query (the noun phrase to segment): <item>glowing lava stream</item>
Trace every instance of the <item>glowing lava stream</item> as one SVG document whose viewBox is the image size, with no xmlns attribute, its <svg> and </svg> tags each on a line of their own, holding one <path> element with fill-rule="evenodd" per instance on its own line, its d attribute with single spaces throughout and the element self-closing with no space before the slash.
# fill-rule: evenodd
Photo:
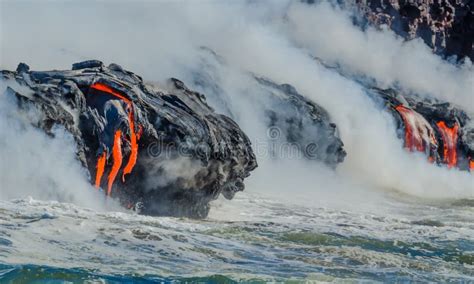
<svg viewBox="0 0 474 284">
<path fill-rule="evenodd" d="M 129 159 L 123 171 L 122 177 L 122 181 L 125 182 L 125 175 L 131 173 L 136 163 L 138 154 L 138 145 L 137 143 L 140 138 L 141 132 L 141 125 L 138 126 L 140 129 L 138 133 L 135 132 L 133 105 L 130 99 L 127 98 L 110 87 L 101 83 L 94 83 L 90 88 L 107 93 L 120 99 L 126 103 L 127 107 L 130 132 L 130 145 L 131 149 Z M 108 178 L 107 195 L 111 195 L 112 186 L 122 164 L 122 130 L 117 130 L 114 135 L 114 141 L 112 153 L 113 161 L 113 165 Z M 104 172 L 105 165 L 107 161 L 107 153 L 105 152 L 98 158 L 96 167 L 97 171 L 96 176 L 95 185 L 98 189 L 101 183 L 101 179 Z"/>
<path fill-rule="evenodd" d="M 406 107 L 402 105 L 400 105 L 395 108 L 402 118 L 405 126 L 405 146 L 408 150 L 413 151 L 426 152 L 426 146 L 430 147 L 430 142 L 435 145 L 437 144 L 432 127 L 429 124 L 421 115 L 411 109 Z"/>
<path fill-rule="evenodd" d="M 114 137 L 113 154 L 113 165 L 108 177 L 108 180 L 107 195 L 110 196 L 113 183 L 120 169 L 122 162 L 122 153 L 121 149 L 122 143 L 121 139 L 122 133 L 119 129 L 115 133 Z"/>
<path fill-rule="evenodd" d="M 104 170 L 106 162 L 107 157 L 107 153 L 105 152 L 103 152 L 101 156 L 98 159 L 96 167 L 96 172 L 95 187 L 98 188 L 100 187 L 100 183 Z"/>
<path fill-rule="evenodd" d="M 458 130 L 459 126 L 456 122 L 453 127 L 449 128 L 443 120 L 437 123 L 438 128 L 442 135 L 443 143 L 443 160 L 448 166 L 449 169 L 457 165 L 457 150 Z"/>
<path fill-rule="evenodd" d="M 133 168 L 136 163 L 138 152 L 138 148 L 137 139 L 138 141 L 140 135 L 134 132 L 133 110 L 130 110 L 129 115 L 130 133 L 130 137 L 131 151 L 130 156 L 128 162 L 123 171 L 122 178 L 122 182 L 125 182 L 125 175 L 131 173 L 131 172 Z"/>
</svg>

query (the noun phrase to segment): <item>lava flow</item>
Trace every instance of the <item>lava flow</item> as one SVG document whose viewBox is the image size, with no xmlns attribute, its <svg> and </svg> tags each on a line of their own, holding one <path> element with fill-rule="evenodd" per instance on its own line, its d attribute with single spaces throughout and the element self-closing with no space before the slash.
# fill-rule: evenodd
<svg viewBox="0 0 474 284">
<path fill-rule="evenodd" d="M 114 137 L 113 154 L 113 165 L 109 175 L 108 180 L 107 195 L 111 196 L 111 191 L 113 183 L 120 169 L 122 162 L 122 153 L 121 149 L 122 145 L 122 132 L 118 129 L 115 133 Z"/>
<path fill-rule="evenodd" d="M 132 170 L 136 163 L 138 152 L 138 146 L 137 142 L 140 138 L 142 128 L 139 124 L 139 132 L 135 134 L 134 128 L 133 109 L 131 109 L 129 113 L 130 135 L 130 139 L 131 149 L 130 156 L 128 162 L 123 171 L 122 178 L 122 182 L 125 182 L 125 174 L 129 174 L 133 171 Z"/>
<path fill-rule="evenodd" d="M 452 128 L 448 127 L 444 121 L 437 122 L 437 126 L 442 136 L 443 144 L 443 162 L 447 164 L 448 168 L 451 168 L 457 165 L 457 150 L 458 130 L 459 126 L 456 122 Z M 472 169 L 472 160 L 470 163 Z"/>
<path fill-rule="evenodd" d="M 433 133 L 434 133 L 433 129 L 426 120 L 419 114 L 411 109 L 406 107 L 402 105 L 399 105 L 395 108 L 402 118 L 405 126 L 405 146 L 409 151 L 430 152 L 429 146 L 432 144 L 437 146 L 437 143 Z"/>
<path fill-rule="evenodd" d="M 103 152 L 98 159 L 96 167 L 96 175 L 95 184 L 96 188 L 99 188 L 100 186 L 101 179 L 103 174 L 106 162 L 107 157 L 107 153 L 105 152 Z"/>
<path fill-rule="evenodd" d="M 96 83 L 91 86 L 91 88 L 109 94 L 122 100 L 127 105 L 126 109 L 128 112 L 130 143 L 130 155 L 127 163 L 123 170 L 122 181 L 125 182 L 125 175 L 130 174 L 132 171 L 136 163 L 138 154 L 138 140 L 140 139 L 141 127 L 140 125 L 138 126 L 140 130 L 135 133 L 135 128 L 133 106 L 132 101 L 110 87 L 102 83 Z M 112 188 L 113 184 L 122 164 L 122 130 L 116 130 L 114 136 L 112 153 L 113 165 L 108 177 L 107 191 L 107 195 L 111 195 Z M 107 159 L 107 153 L 105 152 L 97 159 L 97 170 L 95 184 L 96 187 L 100 187 L 102 177 Z"/>
</svg>

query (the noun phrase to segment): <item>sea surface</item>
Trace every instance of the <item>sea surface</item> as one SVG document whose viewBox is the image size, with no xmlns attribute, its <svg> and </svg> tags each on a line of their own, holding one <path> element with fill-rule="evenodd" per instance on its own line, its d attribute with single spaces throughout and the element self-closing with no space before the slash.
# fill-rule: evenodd
<svg viewBox="0 0 474 284">
<path fill-rule="evenodd" d="M 458 200 L 438 202 L 421 202 L 406 196 L 390 194 L 378 204 L 377 214 L 366 210 L 349 210 L 320 207 L 273 200 L 268 196 L 243 192 L 232 201 L 216 200 L 207 220 L 192 220 L 184 218 L 156 217 L 141 216 L 133 212 L 99 212 L 65 203 L 39 201 L 31 199 L 0 201 L 0 283 L 7 283 L 106 283 L 129 282 L 137 283 L 177 281 L 230 283 L 236 281 L 265 282 L 272 281 L 304 281 L 348 283 L 397 282 L 438 282 L 469 283 L 474 281 L 474 200 Z"/>
</svg>

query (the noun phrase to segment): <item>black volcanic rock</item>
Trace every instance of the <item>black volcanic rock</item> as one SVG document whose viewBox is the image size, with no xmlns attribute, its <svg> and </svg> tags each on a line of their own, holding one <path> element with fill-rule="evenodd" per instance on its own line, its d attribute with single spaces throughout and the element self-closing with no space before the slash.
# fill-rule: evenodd
<svg viewBox="0 0 474 284">
<path fill-rule="evenodd" d="M 464 111 L 447 102 L 443 102 L 433 99 L 427 99 L 415 96 L 404 96 L 401 92 L 391 89 L 384 89 L 372 88 L 372 97 L 377 100 L 382 100 L 386 107 L 394 117 L 400 130 L 399 135 L 405 142 L 405 147 L 412 151 L 418 151 L 425 152 L 431 161 L 441 165 L 446 165 L 449 167 L 456 167 L 462 170 L 469 170 L 474 171 L 474 125 L 470 116 Z M 416 139 L 420 141 L 419 147 L 417 147 Z M 404 114 L 408 116 L 408 119 L 404 118 Z"/>
<path fill-rule="evenodd" d="M 321 162 L 332 168 L 343 162 L 346 155 L 342 141 L 339 137 L 336 124 L 332 122 L 330 115 L 323 107 L 297 91 L 295 87 L 287 83 L 275 82 L 258 74 L 246 73 L 242 74 L 250 88 L 238 97 L 227 94 L 222 85 L 223 80 L 222 75 L 227 67 L 227 62 L 213 50 L 206 47 L 202 47 L 201 63 L 197 69 L 191 73 L 194 85 L 206 90 L 210 99 L 231 117 L 236 117 L 230 106 L 236 103 L 246 103 L 258 116 L 263 121 L 267 131 L 265 149 L 260 149 L 260 153 L 264 152 L 276 158 L 286 158 L 291 159 L 304 158 L 317 162 Z"/>
<path fill-rule="evenodd" d="M 280 145 L 285 144 L 291 146 L 295 146 L 306 158 L 311 160 L 320 161 L 333 168 L 344 161 L 346 153 L 343 147 L 344 145 L 338 134 L 336 125 L 332 122 L 329 114 L 324 108 L 300 94 L 291 84 L 278 84 L 268 79 L 256 77 L 256 79 L 268 92 L 268 104 L 264 107 L 266 112 L 270 138 Z"/>
<path fill-rule="evenodd" d="M 187 88 L 184 83 L 176 79 L 170 79 L 166 86 L 160 87 L 144 83 L 139 76 L 112 63 L 107 68 L 98 59 L 74 64 L 72 70 L 31 72 L 26 64 L 20 64 L 16 71 L 1 71 L 2 79 L 8 84 L 7 95 L 16 96 L 19 109 L 32 108 L 39 110 L 40 120 L 32 123 L 52 136 L 52 126 L 61 125 L 72 134 L 77 145 L 77 157 L 90 173 L 91 181 L 110 195 L 119 199 L 125 207 L 140 207 L 140 212 L 145 214 L 183 216 L 202 218 L 208 215 L 210 201 L 216 199 L 221 193 L 230 200 L 235 193 L 244 189 L 243 181 L 257 165 L 250 141 L 235 122 L 228 117 L 218 114 L 207 104 L 204 96 Z"/>
<path fill-rule="evenodd" d="M 448 56 L 453 55 L 457 55 L 459 59 L 467 56 L 474 62 L 474 0 L 353 0 L 362 12 L 366 19 L 372 24 L 376 26 L 386 25 L 399 35 L 407 39 L 420 38 L 437 53 Z"/>
</svg>

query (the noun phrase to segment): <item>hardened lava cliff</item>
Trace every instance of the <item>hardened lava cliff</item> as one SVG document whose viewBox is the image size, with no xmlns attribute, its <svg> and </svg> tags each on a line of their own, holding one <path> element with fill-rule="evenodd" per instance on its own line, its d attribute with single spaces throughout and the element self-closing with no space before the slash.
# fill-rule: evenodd
<svg viewBox="0 0 474 284">
<path fill-rule="evenodd" d="M 166 86 L 160 87 L 144 84 L 142 78 L 113 63 L 107 67 L 99 61 L 93 60 L 74 64 L 72 70 L 39 72 L 31 71 L 26 64 L 20 64 L 15 72 L 1 71 L 2 77 L 8 86 L 6 94 L 16 96 L 19 109 L 35 109 L 41 118 L 33 124 L 53 136 L 52 127 L 60 125 L 72 134 L 77 145 L 77 157 L 90 173 L 91 183 L 108 195 L 118 199 L 126 208 L 139 207 L 142 214 L 182 216 L 202 218 L 208 215 L 210 201 L 216 199 L 221 193 L 230 200 L 235 193 L 244 189 L 244 180 L 257 165 L 255 156 L 252 150 L 250 140 L 232 119 L 217 113 L 207 104 L 204 95 L 190 90 L 178 79 L 170 79 Z"/>
</svg>

